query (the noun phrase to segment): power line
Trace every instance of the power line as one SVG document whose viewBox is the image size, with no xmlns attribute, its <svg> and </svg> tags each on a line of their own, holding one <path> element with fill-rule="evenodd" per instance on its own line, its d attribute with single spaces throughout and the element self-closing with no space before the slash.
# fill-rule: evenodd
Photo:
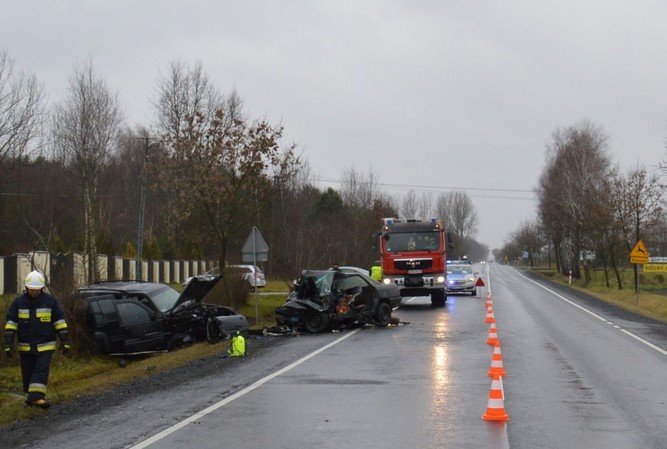
<svg viewBox="0 0 667 449">
<path fill-rule="evenodd" d="M 389 187 L 403 189 L 412 189 L 437 190 L 449 191 L 453 190 L 476 191 L 494 192 L 515 193 L 528 193 L 532 195 L 535 193 L 533 190 L 519 189 L 482 188 L 474 187 L 463 187 L 441 186 L 429 185 L 407 184 L 381 183 L 379 182 L 374 184 L 380 187 Z M 319 181 L 339 184 L 343 184 L 342 180 L 320 176 L 315 176 L 310 178 L 314 181 Z M 503 197 L 510 199 L 522 199 L 519 197 Z M 359 181 L 360 184 L 370 184 L 366 181 Z M 492 198 L 504 198 L 502 197 L 489 197 Z M 522 198 L 525 199 L 533 199 L 531 198 Z"/>
</svg>

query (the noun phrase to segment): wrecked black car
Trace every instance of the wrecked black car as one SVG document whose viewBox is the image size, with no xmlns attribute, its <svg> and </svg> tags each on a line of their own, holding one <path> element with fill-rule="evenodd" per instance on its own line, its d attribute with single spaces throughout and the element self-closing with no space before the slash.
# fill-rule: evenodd
<svg viewBox="0 0 667 449">
<path fill-rule="evenodd" d="M 382 284 L 375 281 L 365 274 L 335 270 L 305 270 L 299 280 L 295 281 L 293 290 L 289 295 L 285 304 L 276 309 L 276 321 L 279 326 L 286 326 L 292 329 L 318 333 L 333 329 L 349 328 L 366 324 L 373 324 L 383 328 L 392 322 L 392 309 L 400 305 L 401 299 L 398 287 L 393 284 Z"/>
<path fill-rule="evenodd" d="M 85 302 L 86 326 L 99 351 L 108 354 L 133 354 L 151 351 L 171 349 L 199 341 L 218 342 L 238 332 L 247 332 L 249 326 L 246 318 L 229 307 L 203 303 L 202 299 L 219 283 L 220 277 L 208 279 L 193 278 L 181 294 L 166 284 L 138 281 L 112 281 L 95 283 L 77 290 L 76 296 Z"/>
</svg>

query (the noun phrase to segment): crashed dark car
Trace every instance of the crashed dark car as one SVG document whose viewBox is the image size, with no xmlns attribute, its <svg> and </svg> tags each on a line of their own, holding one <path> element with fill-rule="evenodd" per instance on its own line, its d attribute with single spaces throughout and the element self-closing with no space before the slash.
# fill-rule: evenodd
<svg viewBox="0 0 667 449">
<path fill-rule="evenodd" d="M 382 327 L 386 326 L 392 322 L 392 309 L 400 305 L 401 299 L 399 288 L 393 284 L 382 284 L 375 281 L 367 275 L 351 271 L 329 270 L 305 270 L 299 280 L 295 281 L 293 291 L 289 294 L 286 303 L 276 309 L 276 321 L 279 326 L 286 326 L 292 329 L 318 333 L 337 328 L 347 328 L 367 324 L 371 324 Z"/>
<path fill-rule="evenodd" d="M 92 284 L 77 290 L 76 296 L 85 301 L 86 325 L 90 336 L 100 352 L 110 354 L 129 354 L 160 350 L 168 350 L 199 341 L 217 342 L 239 332 L 246 333 L 249 328 L 247 319 L 229 307 L 213 304 L 206 304 L 201 301 L 220 281 L 219 277 L 208 279 L 194 278 L 181 294 L 166 284 L 138 281 L 111 281 Z"/>
</svg>

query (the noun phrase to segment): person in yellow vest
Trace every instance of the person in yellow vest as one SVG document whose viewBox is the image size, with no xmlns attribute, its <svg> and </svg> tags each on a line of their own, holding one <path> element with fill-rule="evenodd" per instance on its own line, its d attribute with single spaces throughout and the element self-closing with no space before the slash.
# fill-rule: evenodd
<svg viewBox="0 0 667 449">
<path fill-rule="evenodd" d="M 237 330 L 237 334 L 232 337 L 231 342 L 230 348 L 228 349 L 228 353 L 232 356 L 244 356 L 246 352 L 246 344 L 244 336 Z"/>
<path fill-rule="evenodd" d="M 375 280 L 379 282 L 381 282 L 382 278 L 382 271 L 381 262 L 378 260 L 376 260 L 370 270 L 370 277 Z"/>
<path fill-rule="evenodd" d="M 50 401 L 45 398 L 51 361 L 56 348 L 56 334 L 61 341 L 63 354 L 67 354 L 70 349 L 67 324 L 64 318 L 64 312 L 55 297 L 44 292 L 45 282 L 44 275 L 38 271 L 32 271 L 25 279 L 24 284 L 26 291 L 12 302 L 6 314 L 6 323 L 4 329 L 5 353 L 8 358 L 12 357 L 15 336 L 18 337 L 18 348 L 24 392 L 27 394 L 26 405 L 44 408 L 50 407 Z"/>
</svg>

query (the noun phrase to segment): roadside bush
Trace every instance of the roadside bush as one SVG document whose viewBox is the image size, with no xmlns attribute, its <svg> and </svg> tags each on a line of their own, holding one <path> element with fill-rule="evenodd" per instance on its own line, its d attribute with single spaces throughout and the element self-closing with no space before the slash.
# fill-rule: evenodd
<svg viewBox="0 0 667 449">
<path fill-rule="evenodd" d="M 95 352 L 96 348 L 93 340 L 87 331 L 86 324 L 86 315 L 85 302 L 73 294 L 69 294 L 58 299 L 65 312 L 65 315 L 68 326 L 69 337 L 71 346 L 71 351 L 72 355 L 90 354 Z"/>
</svg>

